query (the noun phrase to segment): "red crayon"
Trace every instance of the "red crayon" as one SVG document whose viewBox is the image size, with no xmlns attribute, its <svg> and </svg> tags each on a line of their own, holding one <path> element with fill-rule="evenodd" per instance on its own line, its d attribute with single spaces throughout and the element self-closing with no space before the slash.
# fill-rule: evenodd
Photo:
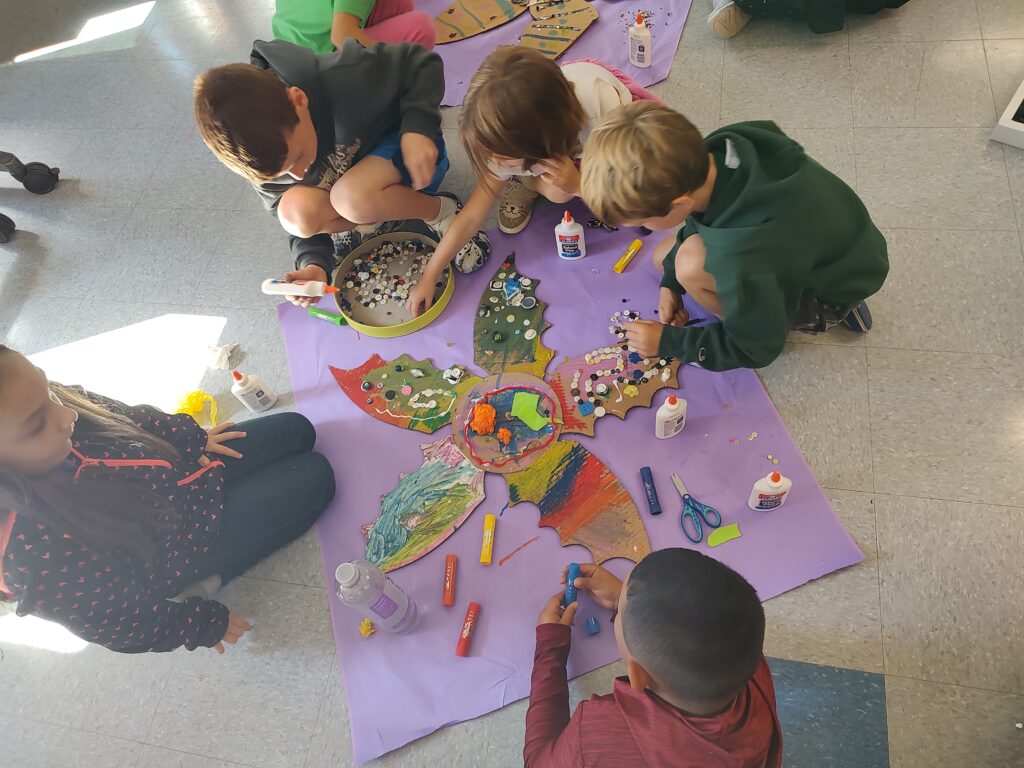
<svg viewBox="0 0 1024 768">
<path fill-rule="evenodd" d="M 461 631 L 456 651 L 456 655 L 464 657 L 468 655 L 471 640 L 477 621 L 481 607 L 479 603 L 471 602 L 468 606 L 463 627 Z"/>
<path fill-rule="evenodd" d="M 457 556 L 453 554 L 448 554 L 445 559 L 445 566 L 442 605 L 448 607 L 454 606 L 455 601 L 455 582 L 457 563 Z"/>
</svg>

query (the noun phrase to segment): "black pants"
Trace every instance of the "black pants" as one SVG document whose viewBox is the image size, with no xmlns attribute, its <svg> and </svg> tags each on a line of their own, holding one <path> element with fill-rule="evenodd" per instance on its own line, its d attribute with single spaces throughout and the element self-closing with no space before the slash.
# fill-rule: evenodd
<svg viewBox="0 0 1024 768">
<path fill-rule="evenodd" d="M 287 412 L 250 420 L 236 427 L 248 433 L 245 438 L 226 444 L 243 454 L 242 460 L 223 457 L 226 473 L 224 519 L 222 531 L 200 566 L 200 579 L 217 573 L 225 584 L 272 553 L 298 538 L 313 525 L 335 496 L 335 480 L 333 471 L 325 456 L 312 451 L 316 437 L 314 427 L 303 415 Z"/>
</svg>

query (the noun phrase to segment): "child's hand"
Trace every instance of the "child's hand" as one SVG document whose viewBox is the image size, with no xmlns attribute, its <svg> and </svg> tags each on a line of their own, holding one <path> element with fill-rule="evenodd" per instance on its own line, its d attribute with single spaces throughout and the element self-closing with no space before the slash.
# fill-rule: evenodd
<svg viewBox="0 0 1024 768">
<path fill-rule="evenodd" d="M 318 265 L 310 264 L 300 269 L 285 273 L 284 280 L 291 282 L 300 280 L 326 282 L 328 281 L 328 276 L 324 269 Z M 306 308 L 318 302 L 321 297 L 287 296 L 287 300 L 299 307 Z"/>
<path fill-rule="evenodd" d="M 413 317 L 417 317 L 431 307 L 433 303 L 436 279 L 431 276 L 429 272 L 425 271 L 421 278 L 417 283 L 410 291 L 405 306 L 407 310 L 411 313 Z"/>
<path fill-rule="evenodd" d="M 217 643 L 213 646 L 214 650 L 219 654 L 223 654 L 225 650 L 223 643 L 235 644 L 240 638 L 244 634 L 251 629 L 251 624 L 242 617 L 234 613 L 229 613 L 229 623 L 222 640 Z"/>
<path fill-rule="evenodd" d="M 574 584 L 578 590 L 582 590 L 588 592 L 596 603 L 602 607 L 611 610 L 616 609 L 622 588 L 623 582 L 607 570 L 592 563 L 580 563 L 580 570 L 581 576 L 574 580 Z M 568 566 L 562 572 L 562 583 L 564 584 L 567 576 Z"/>
<path fill-rule="evenodd" d="M 659 318 L 662 323 L 680 327 L 684 326 L 689 318 L 688 314 L 683 307 L 681 296 L 671 289 L 663 287 L 660 290 L 658 310 Z"/>
<path fill-rule="evenodd" d="M 562 607 L 563 592 L 560 592 L 548 599 L 538 618 L 538 625 L 549 624 L 559 624 L 571 626 L 578 607 L 578 601 L 572 603 L 566 608 Z"/>
<path fill-rule="evenodd" d="M 410 132 L 402 134 L 400 143 L 402 158 L 411 178 L 413 189 L 418 190 L 425 188 L 430 182 L 434 175 L 438 157 L 438 151 L 435 141 L 431 138 L 422 134 Z"/>
<path fill-rule="evenodd" d="M 205 449 L 206 453 L 217 454 L 237 459 L 242 459 L 242 454 L 235 450 L 223 444 L 224 442 L 238 439 L 242 439 L 246 437 L 248 433 L 241 431 L 235 431 L 227 432 L 227 430 L 235 426 L 234 422 L 226 422 L 207 430 L 207 443 Z"/>
<path fill-rule="evenodd" d="M 658 322 L 647 320 L 624 323 L 621 327 L 626 331 L 627 341 L 630 348 L 638 353 L 644 358 L 657 356 L 661 338 L 666 325 Z"/>
<path fill-rule="evenodd" d="M 541 178 L 549 184 L 573 196 L 579 196 L 580 182 L 581 176 L 572 159 L 567 157 L 561 157 L 540 162 L 539 166 L 543 171 Z"/>
</svg>

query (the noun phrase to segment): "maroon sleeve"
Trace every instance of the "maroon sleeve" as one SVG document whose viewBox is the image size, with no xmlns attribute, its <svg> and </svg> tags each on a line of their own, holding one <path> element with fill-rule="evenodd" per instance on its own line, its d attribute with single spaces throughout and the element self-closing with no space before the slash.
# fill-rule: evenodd
<svg viewBox="0 0 1024 768">
<path fill-rule="evenodd" d="M 770 743 L 765 760 L 765 768 L 782 768 L 782 731 L 777 712 L 776 696 L 771 672 L 765 657 L 762 655 L 761 662 L 753 677 L 751 682 L 764 698 L 770 710 L 771 726 Z"/>
<path fill-rule="evenodd" d="M 571 627 L 559 624 L 542 624 L 537 627 L 534 665 L 531 682 L 530 704 L 526 716 L 526 728 L 524 752 L 525 768 L 564 768 L 580 765 L 580 713 L 570 720 L 569 711 L 569 697 L 566 667 L 571 641 Z"/>
</svg>

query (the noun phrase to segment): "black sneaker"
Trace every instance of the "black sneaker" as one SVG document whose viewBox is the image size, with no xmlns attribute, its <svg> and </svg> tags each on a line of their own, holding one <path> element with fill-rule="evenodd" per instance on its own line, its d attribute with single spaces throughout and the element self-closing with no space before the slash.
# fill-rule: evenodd
<svg viewBox="0 0 1024 768">
<path fill-rule="evenodd" d="M 873 324 L 872 317 L 865 301 L 861 301 L 852 308 L 843 319 L 843 324 L 854 332 L 861 333 L 865 333 L 871 330 Z"/>
</svg>

